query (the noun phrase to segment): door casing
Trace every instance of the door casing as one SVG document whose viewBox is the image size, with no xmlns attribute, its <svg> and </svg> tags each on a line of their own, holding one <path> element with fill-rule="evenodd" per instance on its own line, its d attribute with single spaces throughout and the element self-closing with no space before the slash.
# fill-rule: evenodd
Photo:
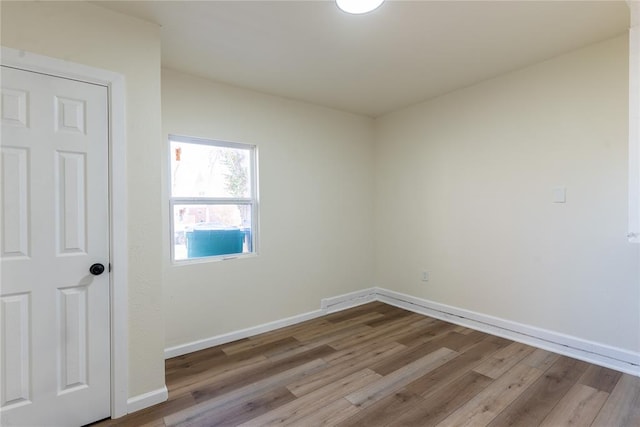
<svg viewBox="0 0 640 427">
<path fill-rule="evenodd" d="M 109 176 L 110 250 L 111 276 L 110 288 L 111 380 L 111 417 L 115 418 L 128 414 L 128 302 L 127 279 L 128 270 L 127 247 L 127 200 L 125 110 L 125 84 L 124 77 L 117 73 L 1 46 L 1 63 L 6 66 L 99 85 L 107 87 L 108 105 Z"/>
</svg>

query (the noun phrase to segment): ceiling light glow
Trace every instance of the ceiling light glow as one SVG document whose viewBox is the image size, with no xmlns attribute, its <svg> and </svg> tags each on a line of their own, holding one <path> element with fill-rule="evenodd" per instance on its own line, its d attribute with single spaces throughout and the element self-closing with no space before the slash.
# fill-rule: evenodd
<svg viewBox="0 0 640 427">
<path fill-rule="evenodd" d="M 382 4 L 384 0 L 336 0 L 336 3 L 339 8 L 344 11 L 351 14 L 363 14 L 374 10 Z"/>
</svg>

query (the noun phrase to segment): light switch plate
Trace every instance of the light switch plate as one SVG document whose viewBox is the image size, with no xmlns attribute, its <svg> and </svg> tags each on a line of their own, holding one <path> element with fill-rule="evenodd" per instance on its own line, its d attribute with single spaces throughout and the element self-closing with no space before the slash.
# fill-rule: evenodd
<svg viewBox="0 0 640 427">
<path fill-rule="evenodd" d="M 553 189 L 553 202 L 556 203 L 566 203 L 566 188 L 564 187 L 557 187 Z"/>
</svg>

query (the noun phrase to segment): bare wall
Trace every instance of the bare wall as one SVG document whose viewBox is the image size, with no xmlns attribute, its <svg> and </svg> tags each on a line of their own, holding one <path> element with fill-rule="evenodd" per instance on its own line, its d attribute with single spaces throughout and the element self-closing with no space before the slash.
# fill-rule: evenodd
<svg viewBox="0 0 640 427">
<path fill-rule="evenodd" d="M 636 352 L 640 349 L 640 313 L 639 246 L 627 242 L 628 50 L 627 37 L 612 39 L 379 118 L 376 124 L 376 284 L 399 292 Z M 553 188 L 566 187 L 566 204 L 552 203 Z M 419 280 L 423 269 L 430 271 L 429 282 Z"/>
<path fill-rule="evenodd" d="M 162 69 L 162 109 L 165 146 L 163 150 L 165 180 L 163 217 L 164 303 L 166 318 L 166 346 L 171 347 L 319 309 L 321 299 L 369 287 L 373 280 L 373 121 L 369 118 L 262 94 L 213 82 L 167 69 Z M 168 155 L 167 134 L 175 134 L 258 145 L 260 206 L 260 251 L 258 257 L 185 265 L 172 265 L 169 259 Z"/>
</svg>

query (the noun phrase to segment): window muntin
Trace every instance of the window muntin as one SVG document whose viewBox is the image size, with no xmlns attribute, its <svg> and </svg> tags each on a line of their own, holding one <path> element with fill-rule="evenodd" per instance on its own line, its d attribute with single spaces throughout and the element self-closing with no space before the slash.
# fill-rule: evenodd
<svg viewBox="0 0 640 427">
<path fill-rule="evenodd" d="M 169 140 L 170 156 L 170 179 L 171 251 L 173 261 L 179 262 L 197 259 L 227 258 L 256 252 L 257 210 L 256 149 L 254 145 L 223 142 L 194 138 L 170 136 Z"/>
</svg>

